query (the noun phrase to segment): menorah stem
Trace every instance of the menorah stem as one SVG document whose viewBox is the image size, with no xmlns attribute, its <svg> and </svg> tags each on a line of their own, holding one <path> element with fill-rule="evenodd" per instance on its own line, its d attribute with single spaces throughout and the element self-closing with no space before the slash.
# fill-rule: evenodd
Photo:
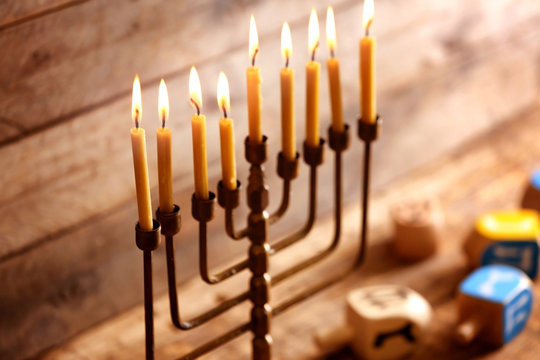
<svg viewBox="0 0 540 360">
<path fill-rule="evenodd" d="M 357 257 L 356 264 L 358 266 L 362 265 L 365 259 L 367 247 L 368 227 L 369 194 L 371 162 L 371 143 L 378 138 L 380 131 L 380 126 L 382 122 L 378 114 L 374 123 L 365 122 L 361 119 L 358 120 L 358 136 L 364 141 L 365 145 L 363 165 L 362 201 L 361 233 L 360 246 L 360 250 Z"/>
<path fill-rule="evenodd" d="M 159 222 L 153 220 L 153 230 L 145 230 L 141 229 L 139 223 L 136 226 L 136 244 L 143 252 L 144 305 L 145 313 L 145 340 L 146 360 L 154 360 L 154 333 L 153 310 L 153 295 L 152 272 L 152 251 L 158 248 L 160 242 L 160 238 L 159 234 L 160 226 Z"/>
<path fill-rule="evenodd" d="M 371 159 L 371 142 L 366 140 L 365 145 L 363 167 L 362 199 L 361 233 L 361 243 L 360 241 L 361 250 L 358 254 L 357 261 L 357 265 L 363 264 L 365 257 L 366 251 L 367 237 L 368 225 L 367 227 L 369 204 L 369 194 Z"/>
<path fill-rule="evenodd" d="M 262 165 L 266 160 L 266 137 L 263 137 L 263 142 L 259 144 L 251 144 L 248 137 L 245 142 L 246 152 L 246 158 L 251 165 L 248 179 L 247 194 L 248 205 L 251 211 L 248 217 L 248 237 L 251 242 L 249 250 L 249 267 L 252 273 L 250 281 L 250 299 L 253 305 L 251 313 L 251 329 L 254 336 L 252 341 L 253 353 L 253 359 L 260 360 L 270 360 L 272 340 L 270 333 L 270 326 L 272 310 L 269 303 L 271 277 L 268 273 L 269 253 L 270 246 L 267 242 L 268 224 L 268 214 L 265 210 L 268 204 L 268 186 L 265 182 L 264 171 Z"/>
<path fill-rule="evenodd" d="M 151 251 L 143 251 L 143 260 L 144 282 L 144 297 L 145 319 L 145 332 L 146 354 L 146 360 L 154 360 L 154 333 L 153 310 L 153 294 L 152 271 L 152 255 Z"/>
</svg>

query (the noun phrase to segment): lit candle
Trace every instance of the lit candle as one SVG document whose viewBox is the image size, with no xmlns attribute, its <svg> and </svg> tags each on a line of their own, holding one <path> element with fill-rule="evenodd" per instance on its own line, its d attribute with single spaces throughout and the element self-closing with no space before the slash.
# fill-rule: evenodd
<svg viewBox="0 0 540 360">
<path fill-rule="evenodd" d="M 140 228 L 144 230 L 153 230 L 152 211 L 148 171 L 145 135 L 145 131 L 140 126 L 140 122 L 142 118 L 142 112 L 141 89 L 139 77 L 136 75 L 133 83 L 132 104 L 132 116 L 135 126 L 130 132 L 131 137 L 134 168 L 136 191 L 138 210 Z"/>
<path fill-rule="evenodd" d="M 249 54 L 251 65 L 247 70 L 247 87 L 248 109 L 249 131 L 249 141 L 254 144 L 262 142 L 261 119 L 261 93 L 260 86 L 261 82 L 260 71 L 258 67 L 255 67 L 255 59 L 259 51 L 259 47 L 257 31 L 253 14 L 250 19 L 249 42 Z"/>
<path fill-rule="evenodd" d="M 202 101 L 201 87 L 199 77 L 195 67 L 192 67 L 190 72 L 189 83 L 190 100 L 197 112 L 197 113 L 193 115 L 191 120 L 192 128 L 193 156 L 194 170 L 195 192 L 196 197 L 200 199 L 208 199 L 209 195 L 208 184 L 207 165 L 206 138 L 206 120 L 204 115 L 201 115 Z"/>
<path fill-rule="evenodd" d="M 162 78 L 159 86 L 158 105 L 158 113 L 161 121 L 161 125 L 157 130 L 157 145 L 158 167 L 159 195 L 159 208 L 161 213 L 168 213 L 172 212 L 174 208 L 172 196 L 172 170 L 171 147 L 172 134 L 171 129 L 165 126 L 169 115 L 169 100 L 167 90 L 167 88 L 163 79 Z"/>
<path fill-rule="evenodd" d="M 336 42 L 337 44 L 334 14 L 333 8 L 330 5 L 327 10 L 326 29 L 327 44 L 329 48 L 331 56 L 327 61 L 327 65 L 329 81 L 332 116 L 332 129 L 337 132 L 344 132 L 344 127 L 342 109 L 341 90 L 339 68 L 339 62 L 337 58 L 335 58 Z"/>
<path fill-rule="evenodd" d="M 219 120 L 220 134 L 221 154 L 222 176 L 222 182 L 225 187 L 230 190 L 235 190 L 237 186 L 235 155 L 234 126 L 233 120 L 228 117 L 228 113 L 230 109 L 229 84 L 224 72 L 220 72 L 218 79 L 217 94 L 218 107 L 223 110 L 223 117 Z"/>
<path fill-rule="evenodd" d="M 374 4 L 373 0 L 364 0 L 363 19 L 363 24 L 365 35 L 361 40 L 360 45 L 360 53 L 361 63 L 360 67 L 361 93 L 361 115 L 362 121 L 369 123 L 374 123 L 376 120 L 376 101 L 375 78 L 375 59 L 376 43 L 375 38 L 369 35 L 369 30 L 373 20 L 374 12 Z"/>
<path fill-rule="evenodd" d="M 295 135 L 294 112 L 294 74 L 293 69 L 289 67 L 290 57 L 292 54 L 292 42 L 290 29 L 286 21 L 283 25 L 281 35 L 281 49 L 283 58 L 285 61 L 285 67 L 282 68 L 280 72 L 281 90 L 281 115 L 282 137 L 282 152 L 284 157 L 292 162 L 296 157 L 296 142 Z"/>
<path fill-rule="evenodd" d="M 308 44 L 308 48 L 311 55 L 311 60 L 307 62 L 306 67 L 306 141 L 308 145 L 314 147 L 319 146 L 319 123 L 318 108 L 319 84 L 320 64 L 315 61 L 315 54 L 319 44 L 319 24 L 316 11 L 313 9 L 310 16 L 309 23 Z"/>
</svg>

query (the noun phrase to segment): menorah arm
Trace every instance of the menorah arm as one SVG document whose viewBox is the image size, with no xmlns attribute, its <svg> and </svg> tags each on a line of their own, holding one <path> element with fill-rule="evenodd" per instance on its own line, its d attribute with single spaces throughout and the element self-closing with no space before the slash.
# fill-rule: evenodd
<svg viewBox="0 0 540 360">
<path fill-rule="evenodd" d="M 182 320 L 180 315 L 178 297 L 176 283 L 176 270 L 173 236 L 166 236 L 166 252 L 167 264 L 168 284 L 171 320 L 176 327 L 183 330 L 188 330 L 196 327 L 215 317 L 249 298 L 249 294 L 247 291 L 240 294 L 219 304 L 219 305 L 189 320 L 185 321 Z"/>
<path fill-rule="evenodd" d="M 208 257 L 207 234 L 207 222 L 199 222 L 199 268 L 201 277 L 206 283 L 211 284 L 216 284 L 234 275 L 248 267 L 248 261 L 246 260 L 241 261 L 226 269 L 216 274 L 209 274 Z"/>
<path fill-rule="evenodd" d="M 308 217 L 306 222 L 303 227 L 292 234 L 278 241 L 271 245 L 270 255 L 276 253 L 286 248 L 300 240 L 306 237 L 311 230 L 314 224 L 316 215 L 317 205 L 317 166 L 311 166 L 310 169 L 309 200 L 308 211 Z"/>
<path fill-rule="evenodd" d="M 225 211 L 225 222 L 226 232 L 229 237 L 235 240 L 240 240 L 246 237 L 248 233 L 248 229 L 246 228 L 243 229 L 239 231 L 235 231 L 233 213 L 233 209 L 231 208 L 226 208 Z"/>
<path fill-rule="evenodd" d="M 241 184 L 237 179 L 237 186 L 233 189 L 229 189 L 224 186 L 222 181 L 219 181 L 218 186 L 218 202 L 221 207 L 225 210 L 225 226 L 227 235 L 231 238 L 235 240 L 239 240 L 245 238 L 248 234 L 248 230 L 249 229 L 245 228 L 240 231 L 235 231 L 233 210 L 238 207 L 239 203 Z"/>
<path fill-rule="evenodd" d="M 285 157 L 282 151 L 278 155 L 277 168 L 277 172 L 279 177 L 283 178 L 283 184 L 282 199 L 280 205 L 276 211 L 270 215 L 268 220 L 269 224 L 273 224 L 279 220 L 284 214 L 288 208 L 290 200 L 290 187 L 291 181 L 295 179 L 298 175 L 299 169 L 298 165 L 300 156 L 298 152 L 297 152 L 295 157 L 292 160 Z"/>
<path fill-rule="evenodd" d="M 281 201 L 280 205 L 276 211 L 270 215 L 268 221 L 270 225 L 276 223 L 284 214 L 288 208 L 290 199 L 290 181 L 288 180 L 283 180 L 282 200 Z"/>
<path fill-rule="evenodd" d="M 330 146 L 335 152 L 334 190 L 334 234 L 332 242 L 323 250 L 315 254 L 301 262 L 286 270 L 273 276 L 272 279 L 272 285 L 275 285 L 301 271 L 320 261 L 334 251 L 339 244 L 341 232 L 342 216 L 342 153 L 348 146 L 348 125 L 343 133 L 336 133 L 330 128 L 329 132 Z"/>
</svg>

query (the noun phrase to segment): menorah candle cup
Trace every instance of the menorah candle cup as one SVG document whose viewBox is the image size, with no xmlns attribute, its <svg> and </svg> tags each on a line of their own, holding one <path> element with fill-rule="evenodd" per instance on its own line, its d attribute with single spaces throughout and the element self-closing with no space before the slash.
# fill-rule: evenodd
<svg viewBox="0 0 540 360">
<path fill-rule="evenodd" d="M 521 202 L 521 207 L 527 209 L 531 209 L 540 212 L 540 169 L 537 169 L 532 173 L 530 177 L 527 185 L 524 192 Z"/>
<path fill-rule="evenodd" d="M 479 268 L 472 273 L 460 284 L 457 301 L 458 307 L 458 325 L 455 332 L 455 340 L 461 344 L 467 344 L 476 339 L 499 347 L 510 341 L 524 329 L 532 309 L 533 300 L 532 283 L 525 273 L 518 269 L 507 265 L 489 265 Z"/>
<path fill-rule="evenodd" d="M 442 228 L 444 227 L 444 215 L 440 205 L 436 199 L 432 198 L 415 198 L 400 201 L 392 206 L 390 210 L 391 215 L 394 225 L 394 253 L 400 258 L 410 261 L 418 261 L 424 259 L 433 255 L 437 250 L 441 235 Z"/>
<path fill-rule="evenodd" d="M 156 217 L 161 225 L 161 234 L 167 237 L 171 237 L 175 235 L 180 231 L 181 227 L 181 221 L 180 208 L 177 204 L 173 204 L 173 211 L 166 213 L 162 213 L 159 207 L 156 211 Z"/>
<path fill-rule="evenodd" d="M 298 176 L 299 172 L 299 162 L 300 154 L 297 152 L 294 160 L 290 160 L 286 158 L 282 151 L 278 155 L 277 168 L 277 172 L 278 176 L 285 180 L 289 181 L 293 180 Z"/>
<path fill-rule="evenodd" d="M 403 286 L 395 285 L 381 285 L 361 288 L 350 292 L 347 297 L 346 312 L 346 326 L 321 333 L 316 335 L 316 342 L 325 351 L 333 351 L 349 343 L 356 354 L 365 359 L 380 360 L 399 359 L 414 352 L 430 323 L 432 315 L 432 309 L 429 303 L 419 294 L 413 290 Z"/>
<path fill-rule="evenodd" d="M 328 130 L 329 147 L 333 150 L 337 152 L 342 152 L 346 150 L 349 146 L 350 140 L 349 132 L 349 128 L 348 124 L 344 124 L 344 131 L 336 131 L 331 125 Z"/>
<path fill-rule="evenodd" d="M 538 212 L 528 209 L 496 211 L 487 212 L 478 217 L 474 227 L 464 243 L 464 251 L 472 268 L 484 265 L 493 264 L 507 264 L 521 269 L 532 279 L 536 278 L 538 271 L 538 259 L 539 249 L 538 238 L 540 230 L 540 222 Z"/>
</svg>

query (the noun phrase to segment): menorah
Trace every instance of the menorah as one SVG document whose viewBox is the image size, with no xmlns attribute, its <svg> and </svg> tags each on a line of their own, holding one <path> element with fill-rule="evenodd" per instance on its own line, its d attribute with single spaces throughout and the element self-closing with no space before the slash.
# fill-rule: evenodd
<svg viewBox="0 0 540 360">
<path fill-rule="evenodd" d="M 200 199 L 194 193 L 191 200 L 193 218 L 199 223 L 199 268 L 201 277 L 207 284 L 217 284 L 248 268 L 251 272 L 249 289 L 244 292 L 189 320 L 183 320 L 180 315 L 178 300 L 174 246 L 174 236 L 179 233 L 181 226 L 180 206 L 176 205 L 171 213 L 156 212 L 157 221 L 153 219 L 153 230 L 146 231 L 136 224 L 136 244 L 143 252 L 146 360 L 154 359 L 153 289 L 152 282 L 152 251 L 158 249 L 160 242 L 160 232 L 165 238 L 171 322 L 179 329 L 188 330 L 198 327 L 244 301 L 250 300 L 253 306 L 250 320 L 178 358 L 182 360 L 194 359 L 249 331 L 253 332 L 252 349 L 253 359 L 265 360 L 271 358 L 272 338 L 270 334 L 271 318 L 280 314 L 290 307 L 308 298 L 338 281 L 363 264 L 366 252 L 371 150 L 371 143 L 379 137 L 381 121 L 378 116 L 374 124 L 358 119 L 358 137 L 366 144 L 363 156 L 362 209 L 360 242 L 356 258 L 351 266 L 283 301 L 272 309 L 268 302 L 271 288 L 325 258 L 337 248 L 340 240 L 342 216 L 342 153 L 349 147 L 349 129 L 347 125 L 341 133 L 330 127 L 328 134 L 329 146 L 335 153 L 334 190 L 334 221 L 335 225 L 333 239 L 325 249 L 271 277 L 268 272 L 270 258 L 291 245 L 306 237 L 315 224 L 317 204 L 317 169 L 324 161 L 325 140 L 321 139 L 318 146 L 311 146 L 304 141 L 303 158 L 310 170 L 309 179 L 309 205 L 307 222 L 300 229 L 278 241 L 269 243 L 267 234 L 269 225 L 275 224 L 286 212 L 290 201 L 291 183 L 299 173 L 299 153 L 293 161 L 286 159 L 281 152 L 278 156 L 277 172 L 283 183 L 282 199 L 278 209 L 270 216 L 267 211 L 269 188 L 265 181 L 265 172 L 263 165 L 267 158 L 267 138 L 263 137 L 263 143 L 253 144 L 246 137 L 245 146 L 245 157 L 250 165 L 247 189 L 247 204 L 250 210 L 247 219 L 247 228 L 235 231 L 233 212 L 240 204 L 240 181 L 235 190 L 229 190 L 219 181 L 217 188 L 217 202 L 225 211 L 225 229 L 228 236 L 234 240 L 249 239 L 250 245 L 247 258 L 216 274 L 211 274 L 208 265 L 208 244 L 207 223 L 213 219 L 216 196 L 212 191 L 208 199 Z"/>
</svg>

